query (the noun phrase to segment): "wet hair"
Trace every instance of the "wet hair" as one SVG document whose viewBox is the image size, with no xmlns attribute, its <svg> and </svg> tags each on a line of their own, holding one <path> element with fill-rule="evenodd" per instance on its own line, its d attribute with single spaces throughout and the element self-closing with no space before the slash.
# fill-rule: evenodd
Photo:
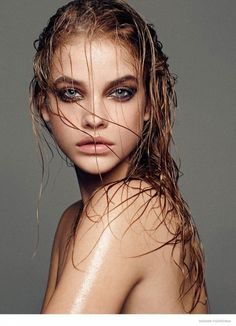
<svg viewBox="0 0 236 326">
<path fill-rule="evenodd" d="M 166 218 L 172 214 L 177 217 L 178 224 L 171 240 L 163 245 L 172 245 L 172 255 L 178 243 L 181 248 L 181 256 L 180 261 L 176 262 L 183 274 L 183 281 L 180 288 L 180 299 L 193 290 L 193 298 L 191 308 L 187 311 L 191 313 L 200 301 L 201 293 L 205 287 L 204 264 L 204 253 L 195 224 L 192 218 L 187 204 L 182 197 L 179 189 L 178 182 L 181 172 L 171 153 L 173 125 L 177 103 L 175 89 L 176 77 L 169 72 L 168 58 L 163 52 L 162 44 L 158 39 L 156 31 L 153 25 L 145 22 L 143 18 L 124 0 L 75 0 L 62 7 L 52 16 L 47 25 L 35 42 L 34 75 L 30 85 L 31 93 L 31 110 L 34 130 L 38 138 L 42 138 L 41 131 L 42 125 L 51 133 L 50 127 L 43 119 L 41 111 L 42 105 L 50 106 L 47 101 L 48 91 L 53 91 L 53 86 L 51 72 L 53 58 L 56 50 L 69 42 L 73 37 L 82 35 L 88 41 L 98 37 L 114 41 L 132 54 L 137 65 L 138 72 L 145 88 L 147 103 L 150 113 L 150 118 L 144 124 L 141 136 L 136 147 L 130 155 L 130 167 L 126 178 L 106 185 L 106 193 L 116 184 L 129 186 L 132 180 L 143 180 L 150 186 L 146 191 L 155 189 L 153 197 L 160 198 L 160 206 L 163 213 L 163 221 L 167 227 Z M 74 236 L 79 220 L 79 215 L 72 231 L 72 237 Z M 143 191 L 140 185 L 139 194 Z M 59 109 L 57 115 L 61 116 Z M 155 250 L 161 249 L 159 245 Z M 41 146 L 39 141 L 40 153 Z"/>
</svg>

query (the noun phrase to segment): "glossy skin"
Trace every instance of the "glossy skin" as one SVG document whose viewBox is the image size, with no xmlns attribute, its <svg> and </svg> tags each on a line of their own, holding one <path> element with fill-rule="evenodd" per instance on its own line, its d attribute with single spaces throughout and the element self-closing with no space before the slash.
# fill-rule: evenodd
<svg viewBox="0 0 236 326">
<path fill-rule="evenodd" d="M 182 280 L 181 275 L 171 256 L 171 246 L 166 246 L 150 254 L 136 258 L 128 258 L 153 249 L 157 247 L 157 241 L 166 242 L 172 237 L 163 224 L 159 227 L 155 233 L 144 231 L 154 228 L 160 223 L 156 216 L 159 212 L 158 208 L 151 210 L 147 213 L 142 215 L 140 220 L 131 227 L 124 238 L 122 237 L 139 205 L 147 200 L 148 194 L 141 198 L 116 220 L 103 232 L 104 228 L 107 224 L 107 216 L 103 215 L 102 220 L 92 227 L 93 223 L 86 218 L 79 227 L 73 256 L 75 264 L 79 263 L 78 270 L 74 268 L 71 262 L 72 252 L 72 243 L 66 251 L 65 246 L 67 237 L 70 233 L 71 226 L 78 210 L 79 203 L 74 204 L 66 210 L 62 217 L 55 237 L 48 285 L 41 313 L 124 313 L 128 314 L 137 313 L 185 313 L 182 305 L 178 298 L 180 285 Z M 207 307 L 199 303 L 194 313 L 207 313 Z M 101 234 L 103 234 L 99 242 L 87 259 L 81 262 L 88 254 Z M 191 302 L 191 292 L 184 300 L 185 308 L 188 309 Z M 119 208 L 109 215 L 109 222 L 123 210 Z M 119 203 L 122 195 L 119 190 L 114 199 L 114 207 Z M 179 247 L 175 251 L 174 257 L 178 262 L 179 254 Z M 100 205 L 95 207 L 100 214 L 103 210 L 104 206 Z M 204 301 L 204 292 L 200 300 Z M 153 206 L 158 207 L 154 202 Z M 133 186 L 137 186 L 134 181 Z"/>
<path fill-rule="evenodd" d="M 158 203 L 155 199 L 132 227 L 128 228 L 138 212 L 150 197 L 148 192 L 138 197 L 139 190 L 117 185 L 108 192 L 108 197 L 112 199 L 109 214 L 105 211 L 107 201 L 101 189 L 89 204 L 88 211 L 93 217 L 93 222 L 83 214 L 77 230 L 75 244 L 71 241 L 66 249 L 66 243 L 81 203 L 76 203 L 67 209 L 61 219 L 54 240 L 48 284 L 41 313 L 185 313 L 182 305 L 178 298 L 180 285 L 182 281 L 181 275 L 171 256 L 171 246 L 165 246 L 161 250 L 136 258 L 131 257 L 150 251 L 158 246 L 158 241 L 167 242 L 171 236 L 164 223 L 153 232 L 162 219 Z M 149 117 L 148 108 L 145 107 L 145 96 L 143 86 L 138 84 L 132 57 L 123 49 L 106 40 L 92 42 L 90 47 L 76 37 L 72 42 L 62 49 L 55 58 L 52 74 L 56 89 L 57 99 L 50 93 L 51 112 L 44 106 L 42 113 L 45 120 L 50 123 L 53 134 L 59 146 L 75 164 L 83 202 L 87 200 L 100 183 L 100 172 L 105 183 L 125 176 L 128 168 L 128 156 L 135 147 L 141 133 L 143 124 Z M 81 151 L 78 144 L 88 134 L 94 137 L 99 135 L 113 142 L 112 149 L 98 154 Z M 131 185 L 143 189 L 147 186 L 144 182 L 131 181 Z M 130 196 L 137 196 L 135 203 L 127 202 L 122 205 L 120 203 Z M 199 303 L 195 313 L 205 313 L 207 308 Z M 58 117 L 56 99 L 63 118 Z M 175 229 L 174 217 L 168 226 Z M 179 247 L 175 252 L 175 259 L 179 260 Z M 187 309 L 191 298 L 187 296 L 185 302 Z M 67 81 L 62 80 L 61 76 L 66 76 Z M 74 263 L 78 269 L 72 265 L 72 255 Z"/>
</svg>

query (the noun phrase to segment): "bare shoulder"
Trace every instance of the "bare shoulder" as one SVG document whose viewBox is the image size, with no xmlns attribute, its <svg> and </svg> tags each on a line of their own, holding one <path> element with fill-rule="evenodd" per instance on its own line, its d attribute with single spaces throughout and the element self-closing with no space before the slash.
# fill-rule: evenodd
<svg viewBox="0 0 236 326">
<path fill-rule="evenodd" d="M 65 210 L 62 214 L 58 224 L 58 236 L 61 237 L 65 236 L 65 234 L 68 234 L 71 230 L 75 221 L 77 218 L 80 211 L 82 205 L 82 201 L 80 200 L 72 204 L 68 207 Z"/>
<path fill-rule="evenodd" d="M 169 312 L 184 313 L 182 307 L 178 301 L 179 290 L 182 280 L 179 270 L 172 258 L 172 247 L 164 244 L 170 244 L 175 226 L 175 218 L 164 212 L 169 210 L 168 206 L 164 204 L 153 188 L 142 180 L 131 180 L 127 182 L 118 182 L 98 190 L 84 208 L 75 229 L 73 240 L 69 246 L 68 255 L 55 290 L 48 305 L 43 309 L 44 313 L 148 313 Z M 70 231 L 79 207 L 77 202 L 68 208 L 64 213 L 59 224 L 60 233 L 64 234 Z"/>
<path fill-rule="evenodd" d="M 73 224 L 73 222 L 75 218 L 80 210 L 82 205 L 82 202 L 83 201 L 79 200 L 67 207 L 62 214 L 59 223 L 59 225 L 63 225 L 64 226 L 68 225 Z"/>
<path fill-rule="evenodd" d="M 136 268 L 139 268 L 139 281 L 129 294 L 124 303 L 122 312 L 129 313 L 184 313 L 191 309 L 192 301 L 194 293 L 190 291 L 183 301 L 179 300 L 181 286 L 183 282 L 183 275 L 181 270 L 182 258 L 182 243 L 178 236 L 182 221 L 172 208 L 167 199 L 160 197 L 156 190 L 152 188 L 149 184 L 141 180 L 131 180 L 125 184 L 121 182 L 98 192 L 94 197 L 89 207 L 91 215 L 97 218 L 97 221 L 107 228 L 112 235 L 120 242 L 119 250 L 122 257 L 130 259 L 136 260 Z M 199 303 L 194 311 L 196 313 L 202 313 L 206 312 L 206 306 Z M 205 293 L 202 289 L 200 301 L 204 302 Z M 188 248 L 186 245 L 185 250 L 188 263 Z"/>
<path fill-rule="evenodd" d="M 43 302 L 42 307 L 42 312 L 48 304 L 51 299 L 56 288 L 59 276 L 61 271 L 62 265 L 62 257 L 64 256 L 66 245 L 67 240 L 70 234 L 72 226 L 75 220 L 76 212 L 79 208 L 81 204 L 80 202 L 76 202 L 68 207 L 64 212 L 61 217 L 56 230 L 53 243 L 51 254 L 50 265 L 48 277 L 47 285 Z"/>
<path fill-rule="evenodd" d="M 135 252 L 140 253 L 140 249 L 144 240 L 140 241 L 140 234 L 136 229 L 130 228 L 130 222 L 134 217 L 131 215 L 131 211 L 135 212 L 133 200 L 140 191 L 138 184 L 132 183 L 132 186 L 120 183 L 116 183 L 113 187 L 107 187 L 97 192 L 84 208 L 75 231 L 73 239 L 69 246 L 68 254 L 53 296 L 49 303 L 43 312 L 48 313 L 56 312 L 97 313 L 118 313 L 120 312 L 129 292 L 141 281 L 143 272 L 143 257 L 133 259 L 132 254 L 134 249 L 140 248 Z M 73 215 L 78 208 L 77 204 L 68 209 L 63 215 L 58 227 L 65 233 L 64 224 L 66 228 L 70 229 L 74 220 Z M 145 200 L 138 199 L 142 204 Z M 128 204 L 127 199 L 132 201 Z M 67 218 L 72 221 L 68 223 Z M 106 285 L 109 279 L 109 286 Z"/>
<path fill-rule="evenodd" d="M 115 184 L 109 185 L 103 189 L 99 190 L 92 199 L 87 208 L 86 214 L 94 223 L 101 224 L 104 230 L 105 228 L 109 229 L 113 236 L 120 240 L 120 248 L 125 256 L 135 256 L 150 252 L 162 244 L 168 242 L 171 238 L 178 224 L 177 217 L 170 213 L 167 214 L 168 210 L 168 203 L 163 204 L 163 199 L 159 197 L 156 190 L 151 187 L 148 183 L 142 180 L 134 179 L 127 182 L 119 182 Z"/>
<path fill-rule="evenodd" d="M 63 213 L 59 221 L 55 237 L 55 241 L 57 242 L 58 246 L 59 257 L 58 272 L 58 279 L 60 276 L 61 272 L 63 268 L 64 260 L 65 262 L 68 247 L 72 238 L 73 238 L 74 232 L 74 228 L 77 221 L 78 220 L 82 205 L 82 201 L 80 200 L 76 202 L 67 207 Z"/>
</svg>

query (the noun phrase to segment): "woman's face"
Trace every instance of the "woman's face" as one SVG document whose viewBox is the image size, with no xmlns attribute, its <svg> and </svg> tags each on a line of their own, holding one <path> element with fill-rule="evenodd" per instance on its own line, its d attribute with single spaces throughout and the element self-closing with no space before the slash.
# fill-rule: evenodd
<svg viewBox="0 0 236 326">
<path fill-rule="evenodd" d="M 128 166 L 128 156 L 136 146 L 142 131 L 144 121 L 148 119 L 149 115 L 145 108 L 145 99 L 144 88 L 136 71 L 133 57 L 123 48 L 108 40 L 95 40 L 86 44 L 82 38 L 74 38 L 72 42 L 59 49 L 54 56 L 52 70 L 52 78 L 55 92 L 49 93 L 50 110 L 44 107 L 42 113 L 44 120 L 50 123 L 52 133 L 60 148 L 81 171 L 91 174 L 105 173 L 118 170 L 125 176 Z"/>
</svg>

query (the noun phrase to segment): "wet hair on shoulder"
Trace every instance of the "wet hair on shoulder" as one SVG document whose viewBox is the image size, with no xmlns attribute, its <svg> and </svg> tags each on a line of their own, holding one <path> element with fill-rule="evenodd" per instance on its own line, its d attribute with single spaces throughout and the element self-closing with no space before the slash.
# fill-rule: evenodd
<svg viewBox="0 0 236 326">
<path fill-rule="evenodd" d="M 173 138 L 173 127 L 177 104 L 177 99 L 175 89 L 176 75 L 171 72 L 168 62 L 168 58 L 164 51 L 155 28 L 151 23 L 145 21 L 139 13 L 123 0 L 79 0 L 71 2 L 60 8 L 51 18 L 34 44 L 36 52 L 34 58 L 34 75 L 30 85 L 31 101 L 31 112 L 34 131 L 37 137 L 40 150 L 42 154 L 42 146 L 40 140 L 47 139 L 42 134 L 45 128 L 52 135 L 50 128 L 42 116 L 42 106 L 47 104 L 47 93 L 52 90 L 52 79 L 51 72 L 53 59 L 56 51 L 62 47 L 74 37 L 83 37 L 90 43 L 96 38 L 110 40 L 123 47 L 131 54 L 138 71 L 138 75 L 145 88 L 146 102 L 151 116 L 144 124 L 141 136 L 135 148 L 130 155 L 130 165 L 126 178 L 107 185 L 100 184 L 103 190 L 101 198 L 106 198 L 107 207 L 109 211 L 109 201 L 116 192 L 122 189 L 132 196 L 138 198 L 141 194 L 150 192 L 152 197 L 157 199 L 167 219 L 170 213 L 177 217 L 179 224 L 173 237 L 173 251 L 177 244 L 181 244 L 182 252 L 181 259 L 178 263 L 183 276 L 183 282 L 180 289 L 180 297 L 183 298 L 190 290 L 194 289 L 192 305 L 188 312 L 192 313 L 199 302 L 202 291 L 205 287 L 204 262 L 204 254 L 198 232 L 188 207 L 180 192 L 178 182 L 181 175 L 180 164 L 176 162 L 172 154 Z M 79 215 L 73 229 L 74 235 L 79 221 Z M 131 201 L 131 197 L 123 200 Z M 185 285 L 190 281 L 190 287 Z M 188 247 L 188 258 L 186 253 Z M 93 198 L 97 198 L 95 194 Z"/>
</svg>

